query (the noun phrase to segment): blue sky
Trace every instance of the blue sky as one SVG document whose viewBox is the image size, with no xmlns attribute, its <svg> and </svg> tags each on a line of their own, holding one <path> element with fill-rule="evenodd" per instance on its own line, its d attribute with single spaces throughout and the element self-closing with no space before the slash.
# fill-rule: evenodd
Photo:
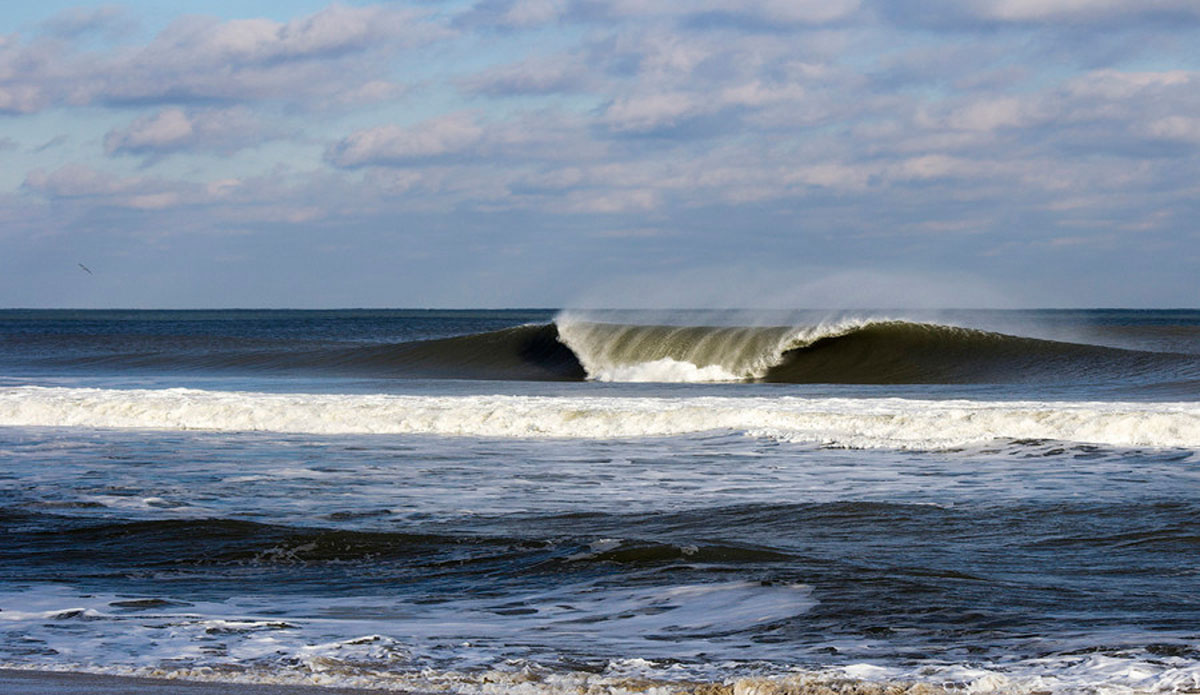
<svg viewBox="0 0 1200 695">
<path fill-rule="evenodd" d="M 324 2 L 8 3 L 0 15 L 0 307 L 448 307 L 469 306 L 919 307 L 1198 306 L 1200 297 L 1200 5 L 1192 0 L 638 0 L 427 0 L 419 2 Z"/>
</svg>

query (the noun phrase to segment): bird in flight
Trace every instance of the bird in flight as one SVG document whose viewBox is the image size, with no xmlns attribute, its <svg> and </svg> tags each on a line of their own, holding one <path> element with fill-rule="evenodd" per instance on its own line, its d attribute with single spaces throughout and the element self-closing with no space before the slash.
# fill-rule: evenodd
<svg viewBox="0 0 1200 695">
<path fill-rule="evenodd" d="M 79 267 L 83 269 L 85 271 L 90 275 L 94 275 L 93 271 L 92 271 L 85 265 L 81 263 L 78 263 Z"/>
</svg>

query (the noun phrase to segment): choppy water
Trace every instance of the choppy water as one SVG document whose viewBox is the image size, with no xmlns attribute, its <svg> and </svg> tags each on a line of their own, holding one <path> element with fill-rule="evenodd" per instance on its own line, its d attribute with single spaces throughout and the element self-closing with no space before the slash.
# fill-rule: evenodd
<svg viewBox="0 0 1200 695">
<path fill-rule="evenodd" d="M 1200 689 L 1200 312 L 962 312 L 935 316 L 871 315 L 556 315 L 550 312 L 6 312 L 0 318 L 0 666 L 480 692 L 672 691 L 799 692 L 852 679 L 884 687 L 913 682 L 956 691 L 1173 692 Z"/>
</svg>

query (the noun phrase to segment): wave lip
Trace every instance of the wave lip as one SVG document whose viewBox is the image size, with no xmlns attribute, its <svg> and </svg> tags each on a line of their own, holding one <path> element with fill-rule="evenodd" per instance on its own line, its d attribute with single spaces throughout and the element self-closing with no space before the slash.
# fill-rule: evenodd
<svg viewBox="0 0 1200 695">
<path fill-rule="evenodd" d="M 321 434 L 416 434 L 516 438 L 631 438 L 729 431 L 782 440 L 855 448 L 944 449 L 998 440 L 1057 440 L 1126 447 L 1200 447 L 1200 403 L 1075 402 L 926 400 L 892 398 L 710 397 L 674 398 L 640 397 L 460 396 L 427 396 L 327 394 L 277 394 L 186 389 L 130 390 L 22 386 L 0 389 L 0 425 L 287 432 Z"/>
</svg>

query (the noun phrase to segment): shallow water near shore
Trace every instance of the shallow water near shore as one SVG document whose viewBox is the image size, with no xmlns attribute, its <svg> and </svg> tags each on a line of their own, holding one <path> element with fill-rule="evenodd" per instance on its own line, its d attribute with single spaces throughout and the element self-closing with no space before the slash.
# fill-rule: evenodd
<svg viewBox="0 0 1200 695">
<path fill-rule="evenodd" d="M 1013 692 L 1173 692 L 1200 684 L 1200 312 L 959 312 L 952 316 L 856 315 L 718 316 L 535 312 L 4 312 L 0 321 L 0 667 L 235 681 L 467 692 L 669 691 L 798 692 L 831 685 Z"/>
</svg>

